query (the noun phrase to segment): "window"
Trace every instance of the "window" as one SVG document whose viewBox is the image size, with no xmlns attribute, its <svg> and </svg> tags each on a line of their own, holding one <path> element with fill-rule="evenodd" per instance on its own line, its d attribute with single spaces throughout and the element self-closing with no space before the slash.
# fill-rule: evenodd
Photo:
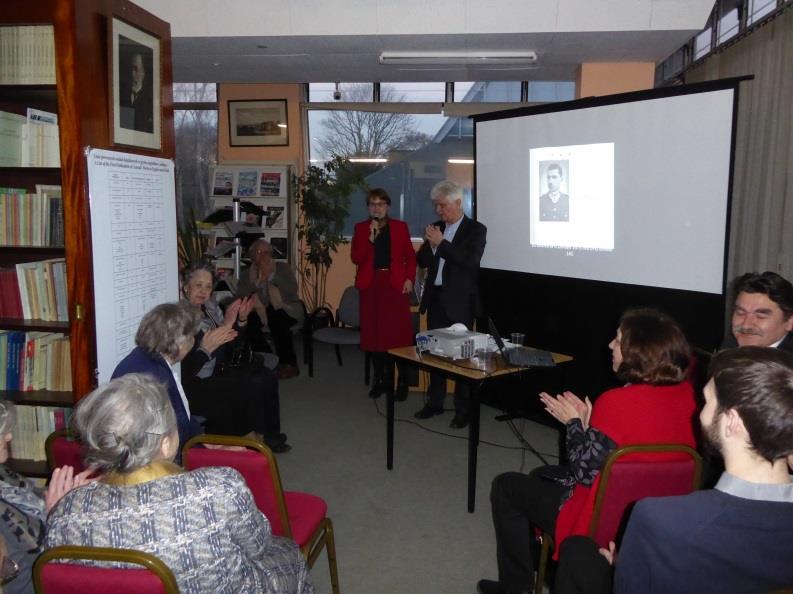
<svg viewBox="0 0 793 594">
<path fill-rule="evenodd" d="M 748 23 L 750 26 L 775 10 L 777 5 L 777 0 L 749 0 L 748 19 Z"/>
<path fill-rule="evenodd" d="M 720 14 L 718 30 L 718 45 L 724 42 L 735 36 L 739 32 L 740 22 L 740 14 L 743 4 L 743 0 L 722 0 L 719 6 L 720 10 Z"/>
<path fill-rule="evenodd" d="M 334 101 L 349 102 L 371 102 L 373 98 L 373 83 L 339 83 L 338 88 L 341 96 L 337 99 L 333 96 L 336 91 L 336 83 L 309 83 L 309 102 L 330 102 Z"/>
<path fill-rule="evenodd" d="M 711 28 L 707 28 L 696 36 L 695 41 L 694 60 L 698 59 L 708 54 L 711 50 L 711 44 L 712 32 Z"/>
<path fill-rule="evenodd" d="M 209 214 L 210 206 L 209 170 L 217 163 L 217 138 L 218 116 L 216 101 L 216 85 L 212 83 L 174 83 L 175 171 L 175 185 L 177 204 L 177 211 L 180 223 L 188 219 L 192 210 L 197 221 Z"/>
<path fill-rule="evenodd" d="M 403 83 L 383 82 L 380 87 L 380 102 L 396 101 L 403 102 L 432 102 L 441 103 L 445 101 L 445 83 L 439 82 L 423 83 L 419 82 L 411 83 Z"/>
<path fill-rule="evenodd" d="M 473 161 L 473 121 L 466 117 L 446 117 L 440 114 L 411 113 L 411 102 L 443 103 L 445 83 L 382 83 L 380 93 L 381 105 L 370 103 L 365 109 L 354 106 L 362 99 L 350 100 L 351 104 L 337 110 L 308 109 L 311 164 L 319 166 L 336 154 L 351 158 L 361 170 L 367 187 L 383 187 L 392 199 L 391 216 L 407 221 L 412 237 L 422 237 L 424 226 L 437 218 L 428 196 L 433 184 L 446 178 L 455 181 L 464 187 L 464 211 L 470 215 L 472 211 Z M 521 82 L 517 81 L 455 83 L 455 100 L 462 102 L 486 101 L 493 102 L 519 101 Z M 571 82 L 540 81 L 529 83 L 530 94 L 535 93 L 535 100 L 567 100 L 573 98 L 575 85 Z M 345 226 L 345 234 L 351 235 L 355 223 L 368 217 L 363 191 L 351 197 L 350 215 Z M 347 83 L 346 90 L 348 97 L 371 97 L 370 85 Z M 310 85 L 310 93 L 316 97 L 315 85 Z"/>
</svg>

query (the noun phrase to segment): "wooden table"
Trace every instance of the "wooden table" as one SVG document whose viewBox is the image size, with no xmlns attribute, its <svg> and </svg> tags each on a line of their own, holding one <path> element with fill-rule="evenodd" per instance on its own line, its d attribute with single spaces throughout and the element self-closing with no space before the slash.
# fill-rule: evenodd
<svg viewBox="0 0 793 594">
<path fill-rule="evenodd" d="M 454 361 L 425 353 L 419 356 L 414 346 L 391 349 L 388 352 L 395 362 L 400 362 L 418 366 L 427 370 L 440 372 L 455 380 L 468 382 L 470 386 L 468 453 L 468 511 L 473 514 L 475 505 L 475 492 L 480 423 L 480 411 L 479 388 L 486 379 L 527 371 L 533 368 L 510 367 L 497 352 L 483 369 L 472 359 L 463 359 Z M 395 415 L 393 390 L 387 394 L 387 470 L 393 470 L 394 428 Z M 571 361 L 573 357 L 563 354 L 551 353 L 556 364 Z"/>
</svg>

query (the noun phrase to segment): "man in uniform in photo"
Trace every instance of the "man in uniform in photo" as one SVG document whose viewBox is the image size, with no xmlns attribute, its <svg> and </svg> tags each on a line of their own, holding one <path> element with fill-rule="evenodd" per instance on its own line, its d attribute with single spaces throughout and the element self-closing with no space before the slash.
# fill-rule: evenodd
<svg viewBox="0 0 793 594">
<path fill-rule="evenodd" d="M 546 170 L 547 192 L 540 196 L 540 221 L 546 222 L 550 221 L 569 222 L 569 198 L 568 194 L 562 193 L 560 190 L 563 173 L 560 165 L 556 163 L 552 163 Z"/>
</svg>

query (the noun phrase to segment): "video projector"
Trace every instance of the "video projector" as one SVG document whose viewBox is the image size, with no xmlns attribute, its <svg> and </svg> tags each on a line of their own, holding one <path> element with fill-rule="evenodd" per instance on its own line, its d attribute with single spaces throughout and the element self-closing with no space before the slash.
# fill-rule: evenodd
<svg viewBox="0 0 793 594">
<path fill-rule="evenodd" d="M 470 331 L 462 324 L 455 324 L 448 328 L 440 328 L 418 333 L 416 337 L 417 352 L 427 352 L 434 355 L 454 359 L 466 359 L 474 356 L 475 350 L 488 348 L 489 335 L 477 332 Z"/>
</svg>

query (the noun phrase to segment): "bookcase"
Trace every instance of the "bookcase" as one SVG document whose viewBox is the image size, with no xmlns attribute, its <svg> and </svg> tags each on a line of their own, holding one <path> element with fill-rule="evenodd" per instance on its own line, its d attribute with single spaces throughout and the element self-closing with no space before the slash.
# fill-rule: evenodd
<svg viewBox="0 0 793 594">
<path fill-rule="evenodd" d="M 65 245 L 57 247 L 0 246 L 0 267 L 12 267 L 19 263 L 63 257 L 66 261 L 66 285 L 68 321 L 53 322 L 36 319 L 0 318 L 0 330 L 30 332 L 53 332 L 67 334 L 71 353 L 72 391 L 0 391 L 0 397 L 25 405 L 40 407 L 70 407 L 95 387 L 97 365 L 94 311 L 94 291 L 86 151 L 89 146 L 169 158 L 174 156 L 170 25 L 131 3 L 120 0 L 3 0 L 0 27 L 47 25 L 52 26 L 55 54 L 54 81 L 32 84 L 0 84 L 0 111 L 23 114 L 30 108 L 58 114 L 60 167 L 0 167 L 0 187 L 24 188 L 34 194 L 37 184 L 61 185 Z M 161 147 L 158 151 L 112 145 L 109 23 L 114 17 L 154 35 L 160 42 L 160 107 Z M 10 465 L 27 476 L 46 476 L 46 463 L 12 458 Z M 15 80 L 6 71 L 0 80 Z"/>
<path fill-rule="evenodd" d="M 272 244 L 275 260 L 291 261 L 293 252 L 291 239 L 292 233 L 292 210 L 291 177 L 296 167 L 294 163 L 274 162 L 253 162 L 245 164 L 235 163 L 221 163 L 210 170 L 211 204 L 216 216 L 225 211 L 227 220 L 231 221 L 231 210 L 234 198 L 238 198 L 243 203 L 248 203 L 259 210 L 255 217 L 256 222 L 249 223 L 243 247 L 247 246 L 258 237 L 262 237 Z M 210 239 L 211 248 L 233 240 L 233 234 L 228 231 L 223 224 L 216 224 Z M 221 278 L 230 274 L 233 266 L 231 255 L 216 261 L 218 272 Z M 242 220 L 246 221 L 246 213 L 243 212 Z"/>
</svg>

